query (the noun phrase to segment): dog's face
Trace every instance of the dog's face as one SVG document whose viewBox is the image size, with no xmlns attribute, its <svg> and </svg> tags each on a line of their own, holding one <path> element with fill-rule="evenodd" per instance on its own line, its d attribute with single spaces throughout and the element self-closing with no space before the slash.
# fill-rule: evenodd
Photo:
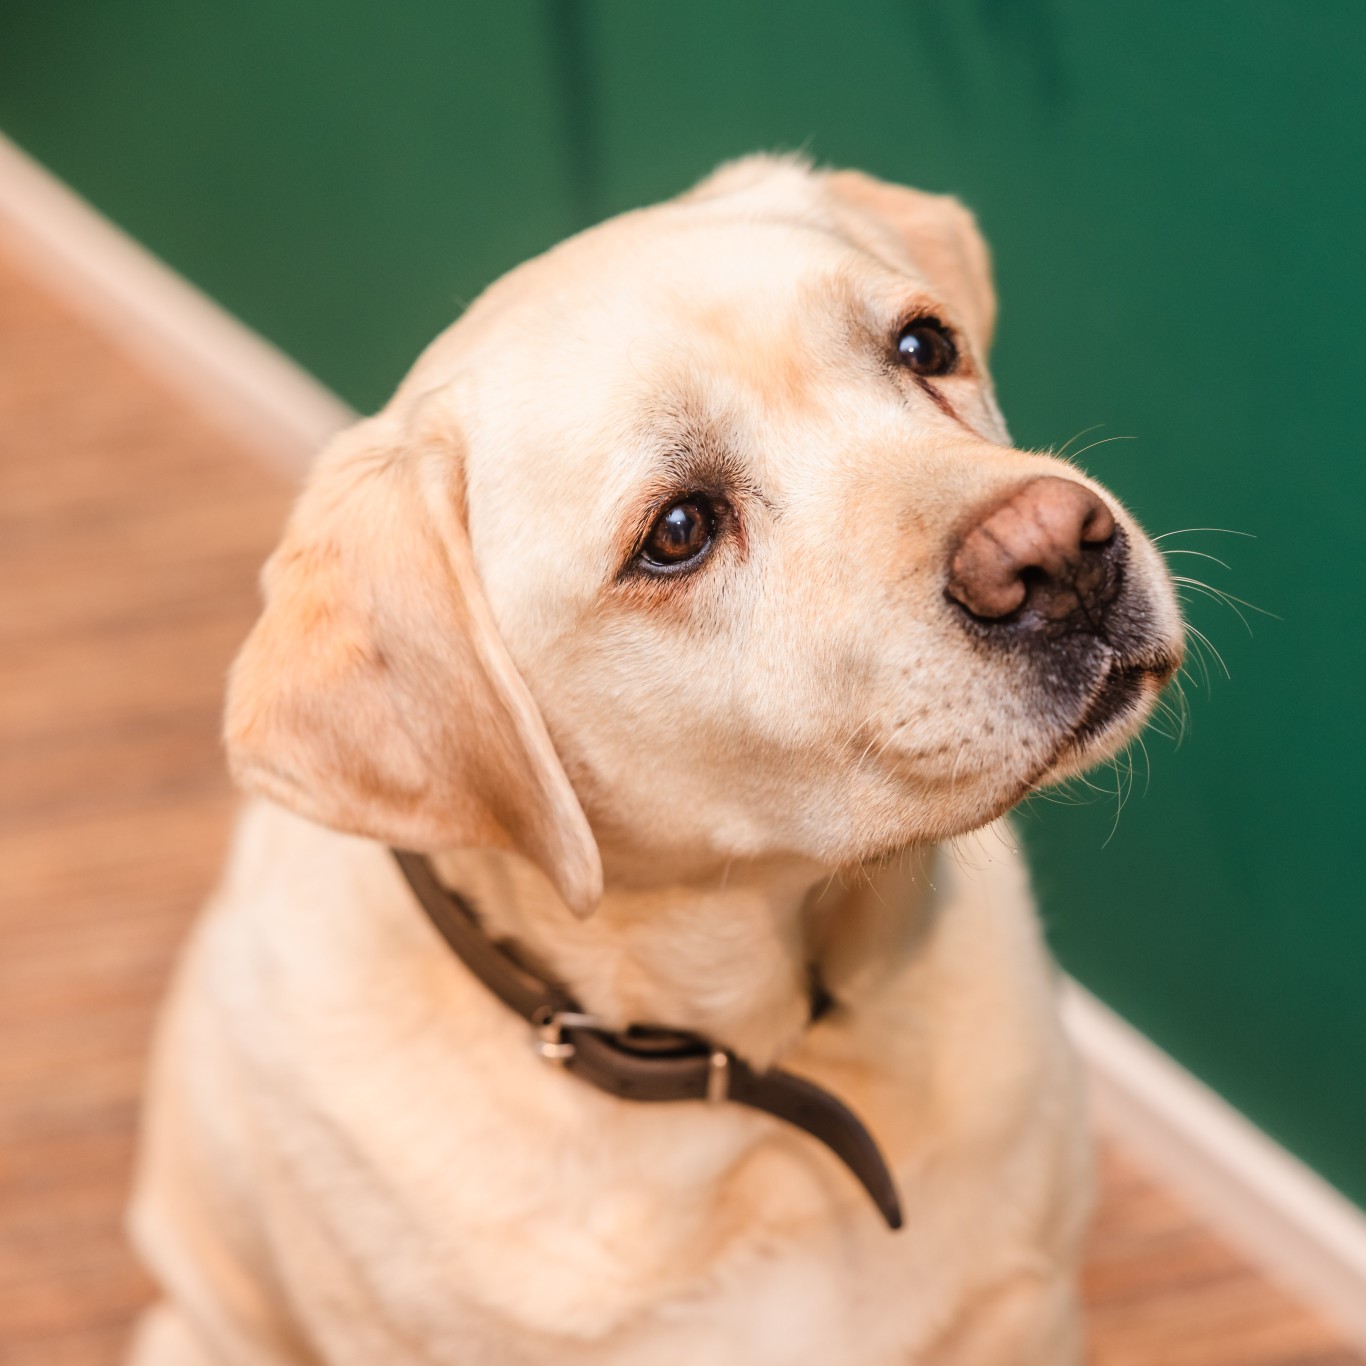
<svg viewBox="0 0 1366 1366">
<path fill-rule="evenodd" d="M 345 436 L 322 462 L 268 575 L 269 607 L 236 667 L 227 734 L 235 769 L 248 783 L 325 821 L 412 846 L 491 842 L 531 854 L 580 910 L 596 897 L 599 847 L 625 877 L 705 875 L 729 859 L 794 854 L 831 867 L 979 827 L 1035 788 L 1103 758 L 1137 730 L 1181 656 L 1181 621 L 1160 555 L 1113 498 L 1059 460 L 1010 448 L 985 367 L 994 307 L 984 250 L 969 216 L 955 203 L 851 175 L 819 175 L 789 163 L 757 160 L 729 168 L 681 200 L 604 224 L 507 276 L 423 356 L 386 411 Z"/>
</svg>

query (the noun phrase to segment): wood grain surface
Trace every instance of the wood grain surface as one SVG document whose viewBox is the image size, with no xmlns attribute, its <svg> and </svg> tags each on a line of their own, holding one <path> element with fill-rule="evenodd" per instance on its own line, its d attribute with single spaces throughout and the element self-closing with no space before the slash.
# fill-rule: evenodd
<svg viewBox="0 0 1366 1366">
<path fill-rule="evenodd" d="M 112 1366 L 137 1312 L 153 1293 L 122 1237 L 121 1214 L 130 1175 L 140 1083 L 154 1014 L 184 932 L 220 866 L 233 807 L 216 739 L 224 672 L 256 609 L 255 573 L 281 526 L 289 492 L 246 454 L 37 289 L 0 253 L 0 1080 L 0 1361 L 7 1366 Z M 1096 1366 L 1366 1366 L 1337 1337 L 1224 1245 L 1110 1143 L 1103 1152 L 1104 1192 L 1085 1280 Z"/>
</svg>

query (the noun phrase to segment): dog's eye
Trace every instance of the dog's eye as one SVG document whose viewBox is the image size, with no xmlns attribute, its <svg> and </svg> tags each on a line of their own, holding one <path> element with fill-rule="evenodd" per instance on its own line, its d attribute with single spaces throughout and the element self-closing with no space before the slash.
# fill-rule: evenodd
<svg viewBox="0 0 1366 1366">
<path fill-rule="evenodd" d="M 693 494 L 672 504 L 661 513 L 652 526 L 641 549 L 641 558 L 647 565 L 669 568 L 681 566 L 701 556 L 710 546 L 715 530 L 715 512 L 709 499 L 699 494 Z"/>
<path fill-rule="evenodd" d="M 937 319 L 921 318 L 910 323 L 900 333 L 897 340 L 897 350 L 900 361 L 914 374 L 921 377 L 938 377 L 951 373 L 958 362 L 958 350 L 949 332 Z"/>
</svg>

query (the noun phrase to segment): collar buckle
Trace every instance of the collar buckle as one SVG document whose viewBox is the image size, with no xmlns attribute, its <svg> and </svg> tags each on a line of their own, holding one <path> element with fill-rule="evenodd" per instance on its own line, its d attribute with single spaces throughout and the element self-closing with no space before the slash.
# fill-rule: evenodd
<svg viewBox="0 0 1366 1366">
<path fill-rule="evenodd" d="M 541 1058 L 559 1066 L 565 1065 L 575 1054 L 575 1044 L 563 1034 L 566 1029 L 582 1029 L 605 1030 L 605 1025 L 598 1018 L 578 1011 L 557 1009 L 549 1005 L 541 1005 L 534 1011 L 531 1021 L 533 1032 L 532 1046 Z"/>
<path fill-rule="evenodd" d="M 731 1074 L 731 1055 L 722 1048 L 712 1048 L 709 1054 L 706 1087 L 706 1101 L 712 1104 L 719 1104 L 729 1099 Z"/>
</svg>

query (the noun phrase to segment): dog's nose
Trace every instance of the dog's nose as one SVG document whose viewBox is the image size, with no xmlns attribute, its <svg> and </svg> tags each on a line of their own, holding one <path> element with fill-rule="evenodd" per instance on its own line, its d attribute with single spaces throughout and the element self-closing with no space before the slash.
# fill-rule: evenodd
<svg viewBox="0 0 1366 1366">
<path fill-rule="evenodd" d="M 1100 614 L 1117 593 L 1124 546 L 1111 511 L 1097 494 L 1071 479 L 1043 475 L 1024 484 L 968 531 L 950 560 L 947 594 L 977 619 L 989 623 L 1028 618 L 1036 626 L 1085 624 L 1095 630 Z"/>
</svg>

